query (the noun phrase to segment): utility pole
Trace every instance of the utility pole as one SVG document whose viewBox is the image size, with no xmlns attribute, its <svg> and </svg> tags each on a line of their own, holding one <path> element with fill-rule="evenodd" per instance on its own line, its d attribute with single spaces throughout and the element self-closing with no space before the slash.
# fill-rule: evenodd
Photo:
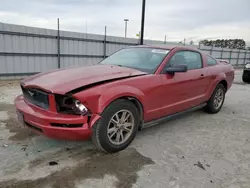
<svg viewBox="0 0 250 188">
<path fill-rule="evenodd" d="M 104 33 L 104 49 L 103 47 L 104 53 L 103 51 L 104 57 L 103 57 L 105 60 L 106 56 L 106 48 L 107 34 L 107 26 L 105 26 Z"/>
<path fill-rule="evenodd" d="M 143 45 L 144 35 L 144 30 L 145 16 L 145 12 L 146 0 L 142 0 L 142 11 L 141 26 L 141 33 L 140 44 Z"/>
<path fill-rule="evenodd" d="M 57 22 L 57 59 L 58 63 L 57 61 L 58 65 L 59 70 L 61 68 L 60 55 L 60 20 L 58 17 Z"/>
<path fill-rule="evenodd" d="M 128 19 L 124 19 L 125 23 L 125 38 L 127 38 L 127 22 L 130 20 Z"/>
<path fill-rule="evenodd" d="M 165 35 L 164 44 L 166 44 L 166 41 L 167 35 Z"/>
</svg>

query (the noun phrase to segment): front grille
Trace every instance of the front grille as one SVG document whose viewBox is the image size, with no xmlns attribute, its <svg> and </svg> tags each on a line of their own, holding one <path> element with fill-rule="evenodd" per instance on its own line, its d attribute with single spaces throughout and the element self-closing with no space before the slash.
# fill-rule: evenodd
<svg viewBox="0 0 250 188">
<path fill-rule="evenodd" d="M 24 97 L 27 101 L 31 103 L 44 109 L 48 109 L 49 107 L 49 98 L 47 93 L 38 89 L 29 88 L 25 88 L 21 86 Z"/>
</svg>

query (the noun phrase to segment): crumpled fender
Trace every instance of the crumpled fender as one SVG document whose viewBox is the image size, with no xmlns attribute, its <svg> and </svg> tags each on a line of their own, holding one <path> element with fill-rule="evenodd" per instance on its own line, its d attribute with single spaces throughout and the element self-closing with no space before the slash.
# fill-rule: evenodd
<svg viewBox="0 0 250 188">
<path fill-rule="evenodd" d="M 144 97 L 144 93 L 138 89 L 134 87 L 125 85 L 120 85 L 122 86 L 116 86 L 115 88 L 111 88 L 107 90 L 101 95 L 99 99 L 98 110 L 99 113 L 102 113 L 105 108 L 111 103 L 117 99 L 119 98 L 126 97 L 132 97 L 137 99 L 142 103 L 140 104 L 145 104 Z"/>
</svg>

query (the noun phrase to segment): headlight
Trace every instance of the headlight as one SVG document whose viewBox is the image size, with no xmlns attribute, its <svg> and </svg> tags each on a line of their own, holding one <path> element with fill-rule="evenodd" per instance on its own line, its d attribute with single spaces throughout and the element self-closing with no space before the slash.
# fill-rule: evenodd
<svg viewBox="0 0 250 188">
<path fill-rule="evenodd" d="M 80 102 L 81 101 L 75 100 L 75 106 L 77 110 L 78 110 L 81 115 L 86 115 L 88 113 L 88 109 Z"/>
<path fill-rule="evenodd" d="M 250 64 L 249 63 L 245 65 L 245 68 L 250 69 Z"/>
<path fill-rule="evenodd" d="M 57 95 L 55 95 L 56 102 L 57 108 L 57 112 L 61 113 L 77 115 L 85 115 L 89 113 L 89 111 L 87 107 L 83 105 L 80 101 L 69 96 Z"/>
</svg>

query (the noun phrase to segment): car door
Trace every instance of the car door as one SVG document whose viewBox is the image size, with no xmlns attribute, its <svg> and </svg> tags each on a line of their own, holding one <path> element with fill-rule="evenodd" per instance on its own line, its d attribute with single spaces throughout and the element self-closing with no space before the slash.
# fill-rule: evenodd
<svg viewBox="0 0 250 188">
<path fill-rule="evenodd" d="M 162 73 L 162 91 L 161 89 L 162 95 L 162 112 L 163 116 L 171 115 L 172 114 L 191 108 L 200 104 L 204 101 L 206 89 L 208 85 L 204 75 L 202 55 L 196 51 L 186 50 L 182 50 L 176 52 L 170 59 L 166 64 L 165 69 L 169 66 L 179 65 L 183 64 L 188 66 L 188 71 L 179 73 L 171 74 Z"/>
</svg>

